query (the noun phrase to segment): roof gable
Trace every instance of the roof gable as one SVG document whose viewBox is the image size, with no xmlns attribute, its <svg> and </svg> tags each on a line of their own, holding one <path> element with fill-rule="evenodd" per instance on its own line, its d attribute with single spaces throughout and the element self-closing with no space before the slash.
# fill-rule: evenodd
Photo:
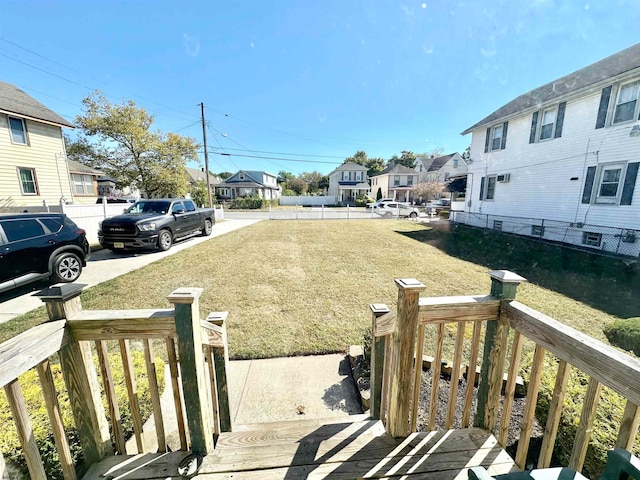
<svg viewBox="0 0 640 480">
<path fill-rule="evenodd" d="M 34 120 L 40 120 L 60 126 L 75 128 L 72 124 L 36 100 L 14 85 L 0 81 L 0 110 L 9 113 L 13 113 L 19 116 L 27 117 Z"/>
<path fill-rule="evenodd" d="M 552 103 L 567 95 L 574 94 L 589 88 L 595 88 L 608 80 L 636 69 L 640 68 L 640 42 L 624 50 L 544 85 L 522 95 L 503 106 L 461 133 L 465 135 L 479 127 L 491 124 L 533 108 L 539 108 L 544 104 Z"/>
<path fill-rule="evenodd" d="M 362 171 L 367 172 L 368 168 L 354 162 L 346 162 L 348 163 L 344 163 L 338 167 L 330 173 L 327 175 L 329 176 L 337 172 L 344 171 Z"/>
</svg>

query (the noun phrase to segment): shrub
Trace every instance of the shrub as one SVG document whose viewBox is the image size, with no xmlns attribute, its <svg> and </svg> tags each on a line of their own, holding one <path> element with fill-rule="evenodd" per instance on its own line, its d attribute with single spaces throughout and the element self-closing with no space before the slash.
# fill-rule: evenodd
<svg viewBox="0 0 640 480">
<path fill-rule="evenodd" d="M 19 380 L 34 434 L 44 465 L 47 478 L 58 479 L 63 478 L 46 408 L 37 373 L 33 368 L 20 376 Z M 18 469 L 28 478 L 28 472 L 18 437 L 4 391 L 0 395 L 0 423 L 3 427 L 0 433 L 0 450 L 9 464 Z M 83 460 L 77 431 L 74 425 L 73 415 L 69 406 L 69 398 L 64 384 L 62 372 L 59 364 L 51 364 L 51 369 L 56 389 L 66 436 L 69 443 L 74 463 L 77 467 Z M 123 428 L 126 439 L 133 434 L 133 426 L 123 369 L 119 353 L 110 353 L 109 361 L 114 379 L 117 400 L 119 405 Z M 132 350 L 131 355 L 138 393 L 140 409 L 143 420 L 147 419 L 152 413 L 144 356 L 140 351 Z M 156 358 L 157 375 L 160 391 L 164 390 L 164 360 Z M 103 391 L 101 391 L 107 417 L 109 413 Z M 102 381 L 98 382 L 102 389 Z"/>
<path fill-rule="evenodd" d="M 257 196 L 253 196 L 249 197 L 239 197 L 235 199 L 231 202 L 230 209 L 260 209 L 265 207 L 269 204 L 267 201 Z"/>
<path fill-rule="evenodd" d="M 626 350 L 631 351 L 640 356 L 640 317 L 634 317 L 636 318 L 619 319 L 608 325 L 603 330 L 603 331 L 610 343 Z"/>
<path fill-rule="evenodd" d="M 360 194 L 362 195 L 358 195 L 355 200 L 355 206 L 357 207 L 361 207 L 366 206 L 367 201 L 364 195 Z"/>
<path fill-rule="evenodd" d="M 370 360 L 371 354 L 372 344 L 373 340 L 372 335 L 372 331 L 371 327 L 368 327 L 363 336 L 363 348 L 364 358 L 368 361 Z"/>
</svg>

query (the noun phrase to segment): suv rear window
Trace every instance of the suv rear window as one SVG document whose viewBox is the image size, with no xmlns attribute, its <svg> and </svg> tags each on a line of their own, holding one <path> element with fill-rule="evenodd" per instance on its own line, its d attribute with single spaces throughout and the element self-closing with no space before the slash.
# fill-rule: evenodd
<svg viewBox="0 0 640 480">
<path fill-rule="evenodd" d="M 34 219 L 22 219 L 20 220 L 9 220 L 0 222 L 7 238 L 9 242 L 13 242 L 35 237 L 42 236 L 45 234 L 43 227 Z"/>
<path fill-rule="evenodd" d="M 53 233 L 57 233 L 58 232 L 62 229 L 62 225 L 61 222 L 55 219 L 51 218 L 41 218 L 40 220 L 45 226 L 47 228 Z"/>
</svg>

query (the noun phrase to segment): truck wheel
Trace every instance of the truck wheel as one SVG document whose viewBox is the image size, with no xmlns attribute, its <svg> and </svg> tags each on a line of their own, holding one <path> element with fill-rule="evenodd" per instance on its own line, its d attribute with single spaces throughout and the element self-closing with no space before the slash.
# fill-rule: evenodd
<svg viewBox="0 0 640 480">
<path fill-rule="evenodd" d="M 55 258 L 52 276 L 55 282 L 72 282 L 78 279 L 82 271 L 82 263 L 79 257 L 74 253 L 67 252 L 59 255 Z"/>
<path fill-rule="evenodd" d="M 417 217 L 417 213 L 415 212 L 411 212 L 409 216 L 411 218 L 415 218 Z"/>
<path fill-rule="evenodd" d="M 208 236 L 211 234 L 213 225 L 211 220 L 209 219 L 205 219 L 203 227 L 201 231 L 202 236 Z"/>
<path fill-rule="evenodd" d="M 160 231 L 158 238 L 158 247 L 160 251 L 166 251 L 170 249 L 173 243 L 173 239 L 170 230 L 164 229 Z"/>
</svg>

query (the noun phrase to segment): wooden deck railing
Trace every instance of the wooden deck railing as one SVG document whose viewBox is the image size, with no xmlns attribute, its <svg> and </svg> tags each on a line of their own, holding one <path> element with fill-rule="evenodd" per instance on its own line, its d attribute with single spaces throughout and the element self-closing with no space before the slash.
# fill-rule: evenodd
<svg viewBox="0 0 640 480">
<path fill-rule="evenodd" d="M 135 340 L 142 343 L 154 419 L 158 451 L 165 452 L 167 445 L 157 377 L 165 373 L 156 371 L 152 340 L 164 342 L 169 366 L 181 450 L 190 450 L 194 453 L 204 455 L 213 450 L 214 439 L 220 432 L 231 430 L 226 371 L 228 359 L 225 321 L 227 312 L 211 313 L 204 322 L 199 319 L 198 299 L 203 289 L 191 288 L 178 289 L 168 296 L 172 309 L 86 311 L 81 308 L 80 295 L 83 285 L 66 284 L 54 286 L 38 294 L 45 303 L 50 321 L 29 330 L 0 345 L 0 386 L 4 386 L 31 479 L 47 479 L 29 419 L 29 414 L 18 378 L 33 367 L 37 370 L 64 478 L 76 479 L 76 471 L 65 432 L 50 365 L 53 357 L 58 356 L 86 467 L 109 455 L 126 453 L 119 405 L 116 399 L 108 349 L 118 350 L 121 357 L 137 450 L 140 454 L 149 450 L 144 440 L 142 419 L 129 342 Z M 101 381 L 111 426 L 110 433 L 99 382 Z M 97 355 L 99 369 L 94 366 L 93 355 Z M 0 478 L 4 463 L 0 457 Z"/>
<path fill-rule="evenodd" d="M 428 429 L 434 430 L 446 323 L 457 324 L 452 359 L 452 379 L 449 391 L 445 428 L 453 428 L 458 398 L 458 375 L 463 369 L 463 350 L 470 375 L 481 364 L 474 424 L 493 431 L 501 444 L 505 444 L 510 425 L 517 375 L 519 369 L 524 339 L 530 339 L 535 346 L 515 461 L 521 469 L 525 467 L 546 351 L 559 360 L 555 384 L 537 468 L 549 466 L 555 442 L 570 369 L 577 368 L 590 378 L 583 405 L 581 417 L 568 466 L 581 471 L 585 458 L 601 387 L 605 385 L 626 398 L 627 402 L 615 446 L 632 450 L 640 422 L 640 361 L 515 301 L 517 285 L 525 279 L 507 271 L 493 271 L 491 293 L 486 296 L 418 298 L 425 286 L 413 279 L 396 280 L 399 291 L 397 313 L 380 304 L 371 305 L 373 316 L 373 329 L 371 381 L 371 410 L 373 418 L 382 418 L 389 435 L 403 437 L 416 430 L 422 361 L 426 326 L 434 324 L 437 331 L 435 338 L 431 392 L 428 410 Z M 474 393 L 474 381 L 468 378 L 462 404 L 461 427 L 469 427 Z M 485 333 L 483 355 L 479 361 L 482 329 Z M 464 336 L 470 322 L 472 326 L 471 340 L 467 341 Z M 505 378 L 501 414 L 499 407 Z"/>
</svg>

